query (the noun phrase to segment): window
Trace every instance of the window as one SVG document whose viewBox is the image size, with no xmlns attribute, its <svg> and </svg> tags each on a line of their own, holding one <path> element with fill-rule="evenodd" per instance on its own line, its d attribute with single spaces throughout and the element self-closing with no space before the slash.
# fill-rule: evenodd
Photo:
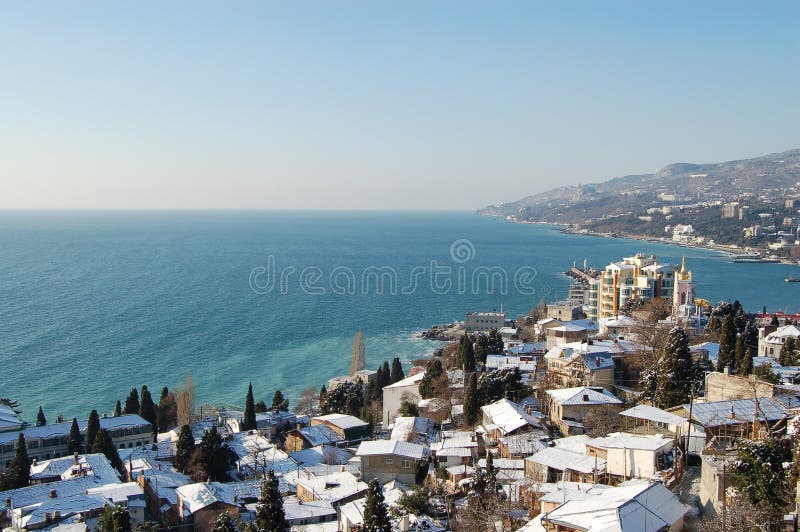
<svg viewBox="0 0 800 532">
<path fill-rule="evenodd" d="M 385 463 L 388 464 L 393 464 L 393 459 L 388 457 L 386 458 L 385 459 Z"/>
<path fill-rule="evenodd" d="M 408 459 L 403 459 L 401 462 L 401 467 L 405 469 L 409 469 L 411 466 L 411 461 Z"/>
</svg>

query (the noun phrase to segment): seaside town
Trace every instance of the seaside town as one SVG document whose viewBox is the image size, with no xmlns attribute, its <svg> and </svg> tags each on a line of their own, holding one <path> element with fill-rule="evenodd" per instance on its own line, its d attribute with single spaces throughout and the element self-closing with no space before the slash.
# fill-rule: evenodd
<svg viewBox="0 0 800 532">
<path fill-rule="evenodd" d="M 421 333 L 438 342 L 431 356 L 403 364 L 402 355 L 371 368 L 366 365 L 365 340 L 359 331 L 353 340 L 349 373 L 305 389 L 293 405 L 280 390 L 248 390 L 240 405 L 197 405 L 191 376 L 175 388 L 136 387 L 108 413 L 99 405 L 84 419 L 50 419 L 40 407 L 34 423 L 23 423 L 19 403 L 12 398 L 0 399 L 0 517 L 4 529 L 65 532 L 151 530 L 235 531 L 516 530 L 528 532 L 730 530 L 796 530 L 800 495 L 800 446 L 796 439 L 800 409 L 800 316 L 743 308 L 736 300 L 711 303 L 696 291 L 690 263 L 667 264 L 640 253 L 599 268 L 574 266 L 566 274 L 574 280 L 566 300 L 534 303 L 528 315 L 515 317 L 490 309 L 470 310 L 462 320 Z"/>
</svg>

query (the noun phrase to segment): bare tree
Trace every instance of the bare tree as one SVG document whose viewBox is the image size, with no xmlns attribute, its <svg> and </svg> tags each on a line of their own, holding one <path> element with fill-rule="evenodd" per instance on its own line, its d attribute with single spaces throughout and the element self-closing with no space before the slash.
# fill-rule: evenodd
<svg viewBox="0 0 800 532">
<path fill-rule="evenodd" d="M 584 418 L 583 424 L 589 435 L 592 438 L 605 436 L 620 429 L 619 414 L 618 416 L 619 409 L 608 405 L 602 407 L 590 409 Z"/>
<path fill-rule="evenodd" d="M 318 393 L 315 387 L 306 387 L 301 393 L 296 405 L 296 411 L 299 413 L 312 414 L 318 403 Z"/>
<path fill-rule="evenodd" d="M 661 321 L 668 317 L 672 309 L 670 301 L 663 298 L 654 298 L 647 301 L 636 310 L 633 317 L 638 322 L 631 330 L 640 349 L 643 366 L 649 368 L 655 366 L 661 358 L 666 342 L 667 334 L 672 327 L 670 324 L 661 323 Z"/>
<path fill-rule="evenodd" d="M 720 513 L 716 515 L 708 515 L 698 522 L 697 531 L 702 532 L 717 532 L 740 531 L 772 532 L 781 529 L 781 525 L 783 512 L 777 511 L 764 501 L 754 505 L 747 497 L 737 495 L 728 495 L 724 514 Z"/>
<path fill-rule="evenodd" d="M 187 374 L 184 386 L 178 388 L 175 394 L 176 396 L 177 410 L 178 426 L 190 425 L 194 416 L 194 411 L 195 389 L 190 374 Z"/>
</svg>

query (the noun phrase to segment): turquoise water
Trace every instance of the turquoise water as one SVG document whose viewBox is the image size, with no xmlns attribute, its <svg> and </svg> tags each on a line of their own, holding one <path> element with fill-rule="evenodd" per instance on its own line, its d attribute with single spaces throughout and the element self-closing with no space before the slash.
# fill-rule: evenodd
<svg viewBox="0 0 800 532">
<path fill-rule="evenodd" d="M 431 324 L 463 319 L 464 312 L 502 307 L 512 315 L 524 313 L 543 297 L 552 300 L 563 297 L 570 282 L 560 273 L 588 256 L 590 264 L 601 265 L 635 252 L 655 253 L 663 260 L 678 261 L 684 252 L 697 281 L 698 296 L 714 300 L 739 298 L 748 310 L 769 309 L 797 310 L 797 285 L 782 282 L 789 273 L 800 277 L 800 267 L 778 265 L 734 264 L 715 252 L 624 240 L 562 234 L 544 226 L 520 225 L 463 213 L 198 212 L 72 212 L 0 211 L 0 365 L 3 369 L 0 395 L 19 399 L 29 420 L 41 404 L 48 416 L 86 416 L 92 407 L 106 412 L 134 386 L 172 387 L 190 372 L 197 388 L 198 401 L 242 403 L 248 381 L 252 380 L 256 399 L 269 400 L 278 387 L 294 399 L 306 385 L 318 387 L 330 377 L 347 371 L 352 337 L 357 328 L 363 330 L 369 367 L 396 355 L 407 361 L 431 351 L 432 345 L 413 336 Z M 509 278 L 505 295 L 499 293 L 503 283 L 496 281 L 494 293 L 489 293 L 484 275 L 473 290 L 472 275 L 481 266 L 504 270 Z M 270 292 L 267 272 L 271 263 L 278 272 L 295 267 L 282 291 L 279 278 Z M 375 277 L 363 273 L 370 265 L 384 276 L 384 294 L 377 293 Z M 393 295 L 386 274 L 394 271 L 398 282 Z M 432 270 L 441 272 L 434 285 L 430 279 Z M 348 290 L 347 279 L 356 279 L 355 290 Z"/>
</svg>

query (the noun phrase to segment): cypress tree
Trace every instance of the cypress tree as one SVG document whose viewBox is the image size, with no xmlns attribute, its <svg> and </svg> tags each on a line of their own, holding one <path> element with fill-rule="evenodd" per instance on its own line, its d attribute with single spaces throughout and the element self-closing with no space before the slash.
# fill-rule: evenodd
<svg viewBox="0 0 800 532">
<path fill-rule="evenodd" d="M 90 414 L 88 419 L 86 433 L 86 438 L 85 445 L 87 452 L 93 448 L 96 437 L 100 429 L 99 418 L 97 411 L 93 409 Z"/>
<path fill-rule="evenodd" d="M 119 400 L 117 400 L 116 403 L 113 415 L 115 417 L 120 417 L 122 414 L 121 404 Z"/>
<path fill-rule="evenodd" d="M 692 357 L 689 347 L 688 337 L 682 328 L 676 327 L 669 332 L 664 351 L 664 355 L 659 363 L 656 396 L 656 406 L 663 409 L 680 405 L 688 402 L 693 392 L 698 388 L 703 375 Z"/>
<path fill-rule="evenodd" d="M 794 338 L 788 337 L 785 341 L 781 349 L 779 357 L 779 364 L 783 366 L 791 366 L 795 365 L 796 353 L 796 346 Z"/>
<path fill-rule="evenodd" d="M 241 427 L 240 427 L 242 431 L 247 431 L 256 429 L 256 419 L 255 406 L 252 389 L 252 383 L 250 382 L 248 386 L 246 397 L 244 415 Z"/>
<path fill-rule="evenodd" d="M 422 398 L 430 398 L 434 396 L 435 392 L 434 386 L 439 379 L 443 375 L 443 370 L 441 362 L 436 356 L 428 361 L 428 363 L 425 374 L 421 380 L 419 386 L 419 392 Z"/>
<path fill-rule="evenodd" d="M 108 432 L 104 429 L 100 429 L 97 433 L 92 446 L 92 453 L 102 453 L 109 461 L 113 467 L 121 473 L 124 473 L 124 466 L 120 458 L 117 450 Z"/>
<path fill-rule="evenodd" d="M 743 371 L 745 370 L 745 360 L 744 360 L 747 355 L 744 349 L 742 336 L 741 335 L 737 337 L 735 348 L 734 361 L 734 367 L 736 374 L 740 375 L 744 375 Z"/>
<path fill-rule="evenodd" d="M 191 429 L 188 425 L 183 425 L 180 430 L 178 440 L 176 444 L 175 466 L 178 471 L 185 473 L 187 470 L 191 455 L 194 450 L 195 444 Z"/>
<path fill-rule="evenodd" d="M 285 532 L 290 528 L 285 516 L 283 505 L 283 501 L 279 489 L 279 482 L 275 475 L 273 470 L 269 470 L 268 477 L 262 482 L 262 490 L 256 512 L 256 522 L 258 529 L 267 532 Z"/>
<path fill-rule="evenodd" d="M 45 415 L 41 406 L 39 406 L 37 417 L 36 426 L 45 426 L 47 422 Z"/>
<path fill-rule="evenodd" d="M 366 532 L 391 532 L 391 524 L 388 513 L 388 509 L 385 503 L 384 497 L 381 486 L 377 479 L 372 479 L 369 484 L 363 516 L 364 516 L 363 529 Z"/>
<path fill-rule="evenodd" d="M 13 488 L 22 488 L 29 485 L 30 477 L 30 461 L 28 455 L 26 442 L 23 434 L 21 431 L 18 436 L 15 451 L 15 455 L 11 463 L 8 467 L 6 473 L 9 481 Z"/>
<path fill-rule="evenodd" d="M 81 436 L 79 426 L 76 418 L 73 418 L 70 429 L 68 440 L 68 450 L 69 454 L 73 454 L 76 452 L 81 452 Z"/>
<path fill-rule="evenodd" d="M 473 340 L 468 333 L 465 333 L 460 340 L 459 345 L 456 351 L 456 366 L 462 369 L 466 372 L 474 372 L 476 368 L 476 360 L 473 343 Z"/>
<path fill-rule="evenodd" d="M 497 482 L 497 473 L 496 469 L 493 464 L 493 457 L 492 453 L 487 451 L 486 461 L 485 474 L 486 481 L 488 486 L 490 486 L 493 492 L 496 492 Z"/>
<path fill-rule="evenodd" d="M 277 409 L 281 411 L 288 411 L 289 403 L 280 390 L 276 390 L 272 400 L 272 408 Z"/>
<path fill-rule="evenodd" d="M 222 444 L 222 439 L 217 430 L 216 426 L 212 426 L 212 428 L 204 434 L 200 444 L 201 461 L 207 476 L 213 481 L 223 481 L 227 473 L 227 453 L 226 449 Z"/>
<path fill-rule="evenodd" d="M 729 313 L 723 320 L 720 336 L 717 367 L 717 371 L 722 372 L 724 368 L 733 364 L 734 360 L 736 339 L 737 333 L 733 318 Z"/>
<path fill-rule="evenodd" d="M 751 357 L 757 356 L 758 342 L 758 329 L 752 320 L 748 320 L 742 333 L 743 341 L 743 346 L 745 350 L 749 355 Z"/>
<path fill-rule="evenodd" d="M 165 385 L 162 390 L 158 405 L 156 410 L 157 416 L 157 424 L 160 431 L 167 431 L 168 428 L 175 427 L 177 423 L 177 402 L 175 397 Z"/>
<path fill-rule="evenodd" d="M 140 410 L 139 396 L 138 392 L 136 388 L 132 388 L 129 395 L 126 399 L 124 413 L 127 414 L 138 414 Z"/>
<path fill-rule="evenodd" d="M 321 405 L 327 398 L 328 393 L 326 388 L 325 385 L 322 385 L 319 393 L 319 397 L 318 400 Z"/>
<path fill-rule="evenodd" d="M 152 399 L 151 393 L 146 385 L 143 385 L 141 392 L 141 401 L 138 414 L 144 419 L 152 424 L 154 433 L 158 433 L 157 419 L 156 412 L 156 407 Z"/>
<path fill-rule="evenodd" d="M 390 378 L 392 384 L 404 379 L 405 375 L 399 357 L 394 357 L 392 361 L 391 372 L 391 380 Z"/>
<path fill-rule="evenodd" d="M 469 380 L 465 390 L 463 407 L 464 413 L 464 421 L 467 426 L 472 426 L 477 423 L 480 405 L 478 394 L 477 373 L 472 373 L 469 378 Z"/>
</svg>

